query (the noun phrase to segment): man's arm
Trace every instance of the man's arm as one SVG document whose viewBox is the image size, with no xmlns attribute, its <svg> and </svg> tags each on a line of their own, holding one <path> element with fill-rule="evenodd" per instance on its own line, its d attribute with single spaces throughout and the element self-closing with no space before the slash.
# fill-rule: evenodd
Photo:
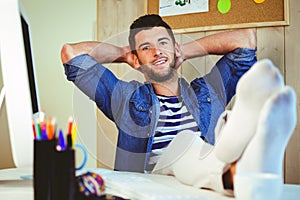
<svg viewBox="0 0 300 200">
<path fill-rule="evenodd" d="M 235 30 L 216 34 L 204 37 L 194 41 L 184 44 L 181 48 L 182 53 L 182 57 L 184 60 L 196 57 L 198 57 L 210 54 L 223 55 L 237 48 L 246 48 L 255 49 L 257 41 L 256 40 L 256 33 L 255 29 L 238 29 L 240 30 Z"/>
<path fill-rule="evenodd" d="M 119 62 L 124 62 L 128 63 L 129 58 L 128 58 L 130 51 L 127 47 L 118 47 L 110 44 L 99 42 L 93 41 L 89 41 L 91 42 L 82 42 L 70 44 L 64 44 L 61 51 L 61 57 L 62 63 L 66 63 L 76 56 L 83 54 L 87 54 L 93 57 L 97 62 L 102 64 L 106 63 Z"/>
</svg>

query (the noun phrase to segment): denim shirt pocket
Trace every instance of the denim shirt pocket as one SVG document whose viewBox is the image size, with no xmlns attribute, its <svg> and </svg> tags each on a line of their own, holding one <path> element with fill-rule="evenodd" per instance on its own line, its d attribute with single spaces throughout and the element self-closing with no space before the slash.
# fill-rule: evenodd
<svg viewBox="0 0 300 200">
<path fill-rule="evenodd" d="M 202 94 L 198 96 L 198 103 L 200 110 L 200 130 L 204 137 L 205 136 L 206 136 L 207 131 L 210 123 L 212 107 L 212 103 L 214 100 L 211 96 L 208 90 L 204 92 L 202 92 Z"/>
<path fill-rule="evenodd" d="M 151 107 L 149 103 L 144 101 L 140 99 L 131 99 L 129 102 L 130 106 L 129 107 L 129 112 L 131 117 L 136 124 L 143 127 L 149 125 L 151 121 L 150 111 L 150 107 Z"/>
</svg>

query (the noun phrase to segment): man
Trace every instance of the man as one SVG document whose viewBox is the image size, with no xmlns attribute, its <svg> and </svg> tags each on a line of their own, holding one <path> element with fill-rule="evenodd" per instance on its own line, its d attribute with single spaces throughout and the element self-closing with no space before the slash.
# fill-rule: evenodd
<svg viewBox="0 0 300 200">
<path fill-rule="evenodd" d="M 95 102 L 100 110 L 110 119 L 114 121 L 119 131 L 115 164 L 115 170 L 143 172 L 150 172 L 165 148 L 178 132 L 185 130 L 193 130 L 205 141 L 211 144 L 215 144 L 215 135 L 214 130 L 219 117 L 235 93 L 236 84 L 240 78 L 256 61 L 256 32 L 251 29 L 246 29 L 227 32 L 205 37 L 181 46 L 176 43 L 171 28 L 157 15 L 145 15 L 136 20 L 130 27 L 129 43 L 131 47 L 118 47 L 110 44 L 98 42 L 82 42 L 74 44 L 67 44 L 63 46 L 61 56 L 67 78 L 71 81 Z M 177 69 L 184 60 L 191 58 L 207 55 L 208 54 L 224 54 L 210 73 L 203 77 L 197 78 L 189 84 L 177 75 Z M 126 82 L 120 80 L 116 77 L 106 68 L 101 64 L 114 62 L 124 62 L 145 75 L 146 83 L 141 83 L 136 81 Z"/>
<path fill-rule="evenodd" d="M 282 176 L 282 162 L 285 148 L 296 124 L 296 99 L 294 91 L 289 87 L 285 87 L 282 77 L 274 65 L 268 61 L 262 61 L 251 67 L 256 61 L 256 32 L 251 29 L 245 29 L 222 33 L 202 38 L 186 44 L 181 47 L 176 43 L 171 28 L 157 15 L 146 15 L 139 18 L 131 25 L 129 39 L 130 48 L 126 46 L 122 48 L 110 44 L 98 42 L 84 42 L 64 45 L 61 54 L 68 80 L 73 81 L 77 87 L 92 99 L 106 116 L 114 121 L 119 130 L 118 143 L 115 166 L 116 170 L 143 172 L 148 172 L 173 175 L 183 183 L 197 187 L 210 189 L 231 194 L 234 185 L 233 178 L 235 174 L 250 173 L 273 173 Z M 177 74 L 177 69 L 184 60 L 209 54 L 224 54 L 209 74 L 194 80 L 189 84 Z M 144 74 L 146 82 L 142 83 L 135 81 L 127 82 L 120 80 L 101 64 L 112 62 L 124 62 Z M 231 114 L 224 110 L 227 104 L 235 94 L 237 85 L 236 101 Z"/>
</svg>

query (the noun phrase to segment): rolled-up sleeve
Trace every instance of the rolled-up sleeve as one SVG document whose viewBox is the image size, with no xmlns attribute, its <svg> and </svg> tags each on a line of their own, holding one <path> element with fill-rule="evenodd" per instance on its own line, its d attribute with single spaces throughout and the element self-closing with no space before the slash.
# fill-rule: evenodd
<svg viewBox="0 0 300 200">
<path fill-rule="evenodd" d="M 226 104 L 227 103 L 228 103 L 235 94 L 236 90 L 236 87 L 237 83 L 242 76 L 252 67 L 255 62 L 257 62 L 256 53 L 256 49 L 240 48 L 237 49 L 231 52 L 226 55 L 216 64 L 222 78 L 223 84 L 225 88 L 227 100 Z"/>
<path fill-rule="evenodd" d="M 111 109 L 111 99 L 112 93 L 119 80 L 115 76 L 113 73 L 101 64 L 97 62 L 90 56 L 86 54 L 84 54 L 73 58 L 73 59 L 68 62 L 64 64 L 65 74 L 68 80 L 73 82 L 78 88 L 92 100 L 96 102 L 97 106 L 110 118 L 112 118 Z"/>
<path fill-rule="evenodd" d="M 256 55 L 256 49 L 239 48 L 225 55 L 217 62 L 215 67 L 213 68 L 211 72 L 207 74 L 204 78 L 205 82 L 216 92 L 223 101 L 224 105 L 228 104 L 228 103 L 235 94 L 236 88 L 237 83 L 242 76 L 244 74 L 248 71 L 257 60 Z"/>
</svg>

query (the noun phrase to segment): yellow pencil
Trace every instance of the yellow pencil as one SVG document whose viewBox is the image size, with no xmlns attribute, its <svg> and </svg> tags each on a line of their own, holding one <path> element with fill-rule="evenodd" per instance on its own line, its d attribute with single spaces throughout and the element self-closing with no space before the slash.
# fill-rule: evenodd
<svg viewBox="0 0 300 200">
<path fill-rule="evenodd" d="M 77 130 L 77 125 L 75 121 L 76 120 L 74 120 L 71 133 L 72 139 L 72 143 L 74 147 L 74 145 L 76 140 Z"/>
</svg>

